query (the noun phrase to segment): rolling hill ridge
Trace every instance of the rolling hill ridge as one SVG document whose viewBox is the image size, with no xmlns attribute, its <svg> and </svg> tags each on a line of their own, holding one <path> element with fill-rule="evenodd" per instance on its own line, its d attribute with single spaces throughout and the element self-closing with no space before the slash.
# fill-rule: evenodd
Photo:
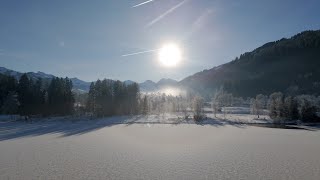
<svg viewBox="0 0 320 180">
<path fill-rule="evenodd" d="M 277 41 L 267 43 L 251 52 L 246 52 L 230 62 L 195 74 L 188 77 L 179 82 L 179 85 L 208 96 L 212 95 L 216 89 L 223 87 L 227 91 L 232 93 L 237 96 L 248 97 L 252 97 L 260 93 L 268 95 L 273 92 L 280 91 L 290 94 L 311 94 L 320 95 L 320 30 L 315 31 L 305 31 L 294 36 L 288 39 L 284 38 Z"/>
</svg>

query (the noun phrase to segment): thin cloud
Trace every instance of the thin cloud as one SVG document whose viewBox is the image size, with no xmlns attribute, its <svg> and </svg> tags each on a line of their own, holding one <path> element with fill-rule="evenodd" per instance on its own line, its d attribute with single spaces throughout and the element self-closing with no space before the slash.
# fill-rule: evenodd
<svg viewBox="0 0 320 180">
<path fill-rule="evenodd" d="M 3 56 L 13 58 L 16 60 L 25 60 L 32 59 L 39 56 L 37 55 L 39 54 L 27 52 L 14 52 L 6 50 L 2 50 L 1 52 L 0 50 L 0 55 Z"/>
<path fill-rule="evenodd" d="M 64 47 L 65 46 L 65 42 L 64 41 L 60 41 L 62 42 L 59 42 L 59 46 Z"/>
<path fill-rule="evenodd" d="M 132 6 L 132 8 L 135 8 L 146 4 L 152 2 L 156 0 L 149 0 L 144 2 L 143 2 L 139 4 Z"/>
<path fill-rule="evenodd" d="M 182 6 L 182 5 L 188 1 L 189 0 L 184 0 L 182 1 L 178 4 L 174 6 L 158 17 L 150 22 L 150 23 L 147 24 L 146 27 L 149 27 L 156 23 L 168 15 L 173 12 L 178 8 Z"/>
<path fill-rule="evenodd" d="M 0 55 L 4 55 L 4 49 L 0 49 Z"/>
<path fill-rule="evenodd" d="M 212 15 L 214 11 L 212 9 L 208 9 L 204 11 L 193 23 L 189 31 L 189 32 L 186 33 L 186 37 L 187 39 L 191 37 L 194 33 L 202 28 L 206 25 L 208 18 L 209 20 L 210 15 Z"/>
</svg>

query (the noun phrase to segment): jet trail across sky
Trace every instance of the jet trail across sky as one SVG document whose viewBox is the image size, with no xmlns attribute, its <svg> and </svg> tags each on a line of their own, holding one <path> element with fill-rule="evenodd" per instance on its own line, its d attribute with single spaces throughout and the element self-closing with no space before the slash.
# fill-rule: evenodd
<svg viewBox="0 0 320 180">
<path fill-rule="evenodd" d="M 170 9 L 168 10 L 164 13 L 155 19 L 151 21 L 151 22 L 146 25 L 146 27 L 150 27 L 151 26 L 162 19 L 166 16 L 173 12 L 178 8 L 184 4 L 184 3 L 188 1 L 189 0 L 185 0 L 181 1 L 181 2 Z"/>
<path fill-rule="evenodd" d="M 153 1 L 156 1 L 154 0 L 149 0 L 144 2 L 143 2 L 139 4 L 132 6 L 132 8 L 135 8 L 143 5 L 149 3 Z"/>
<path fill-rule="evenodd" d="M 124 57 L 136 55 L 148 53 L 152 53 L 153 52 L 158 51 L 158 49 L 153 49 L 155 50 L 150 50 L 137 52 L 133 53 L 127 54 L 122 55 L 122 57 Z"/>
</svg>

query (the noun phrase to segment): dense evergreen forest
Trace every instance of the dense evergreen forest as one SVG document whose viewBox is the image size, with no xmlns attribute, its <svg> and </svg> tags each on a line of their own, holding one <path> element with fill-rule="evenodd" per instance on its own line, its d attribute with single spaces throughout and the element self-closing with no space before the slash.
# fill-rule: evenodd
<svg viewBox="0 0 320 180">
<path fill-rule="evenodd" d="M 140 94 L 138 85 L 135 83 L 128 85 L 120 81 L 106 80 L 108 79 L 98 80 L 94 83 L 91 84 L 89 93 L 82 95 L 77 94 L 72 91 L 72 81 L 68 78 L 53 78 L 49 81 L 45 81 L 40 78 L 36 80 L 33 78 L 29 78 L 27 74 L 23 74 L 18 81 L 12 76 L 4 75 L 0 74 L 0 110 L 1 114 L 17 114 L 30 116 L 31 115 L 42 115 L 46 116 L 59 115 L 70 115 L 75 113 L 75 111 L 81 111 L 82 114 L 86 112 L 98 117 L 104 116 L 137 114 L 139 111 L 139 102 Z M 84 102 L 75 103 L 75 98 L 83 97 L 83 96 L 87 97 L 81 100 Z"/>
<path fill-rule="evenodd" d="M 74 96 L 72 92 L 72 83 L 70 79 L 66 78 L 53 78 L 50 82 L 44 81 L 40 78 L 36 80 L 29 78 L 27 74 L 23 74 L 18 81 L 14 77 L 5 75 L 0 75 L 0 103 L 1 113 L 6 114 L 15 114 L 17 113 L 21 115 L 65 115 L 72 114 L 74 109 Z"/>
<path fill-rule="evenodd" d="M 118 115 L 124 115 L 137 114 L 139 111 L 139 100 L 140 96 L 138 84 L 134 83 L 127 85 L 120 81 L 116 81 L 104 79 L 105 80 L 97 80 L 94 84 L 94 82 L 91 83 L 86 105 L 86 110 L 94 115 L 99 117 L 103 116 Z"/>
</svg>

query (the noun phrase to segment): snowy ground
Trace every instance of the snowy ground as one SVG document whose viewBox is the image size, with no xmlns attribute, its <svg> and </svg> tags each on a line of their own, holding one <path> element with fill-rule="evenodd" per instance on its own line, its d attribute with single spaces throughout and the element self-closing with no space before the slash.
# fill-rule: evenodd
<svg viewBox="0 0 320 180">
<path fill-rule="evenodd" d="M 77 121 L 61 118 L 41 120 L 32 123 L 16 122 L 0 120 L 0 179 L 320 179 L 320 132 L 317 128 L 313 131 L 286 129 L 278 129 L 255 127 L 216 119 L 206 123 L 197 124 L 187 121 L 181 124 L 171 123 L 158 123 L 162 118 L 154 116 L 146 117 L 118 117 L 96 120 L 83 120 Z"/>
</svg>

